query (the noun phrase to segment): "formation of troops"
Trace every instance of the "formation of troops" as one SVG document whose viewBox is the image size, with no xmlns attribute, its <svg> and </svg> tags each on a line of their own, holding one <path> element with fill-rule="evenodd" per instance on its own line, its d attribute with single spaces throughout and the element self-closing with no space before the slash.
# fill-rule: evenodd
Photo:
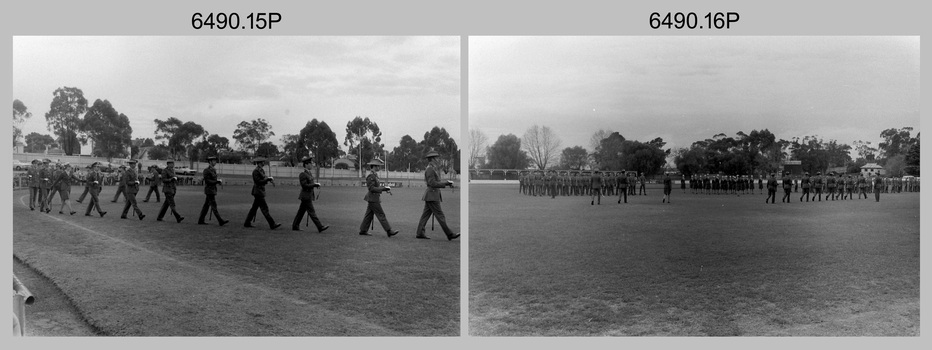
<svg viewBox="0 0 932 350">
<path fill-rule="evenodd" d="M 766 178 L 760 175 L 755 179 L 750 176 L 706 175 L 695 175 L 688 178 L 689 186 L 692 194 L 763 194 L 765 190 L 768 196 L 765 202 L 775 203 L 776 194 L 779 190 L 783 191 L 782 203 L 791 203 L 793 198 L 790 193 L 801 193 L 797 201 L 822 201 L 824 195 L 825 201 L 846 200 L 854 199 L 855 194 L 859 199 L 868 198 L 868 194 L 874 194 L 877 202 L 881 193 L 919 192 L 919 179 L 912 177 L 887 177 L 877 174 L 866 176 L 862 174 L 845 174 L 830 172 L 824 175 L 820 171 L 811 176 L 808 172 L 795 176 L 786 171 L 780 179 L 776 179 L 776 173 L 772 173 Z M 681 182 L 684 189 L 687 178 L 683 177 Z"/>
<path fill-rule="evenodd" d="M 49 159 L 33 160 L 26 173 L 30 194 L 29 209 L 50 214 L 54 195 L 58 194 L 61 201 L 60 214 L 75 214 L 70 201 L 71 186 L 84 181 L 84 191 L 76 201 L 80 204 L 87 200 L 85 216 L 92 216 L 92 211 L 103 218 L 108 212 L 101 209 L 100 193 L 108 175 L 103 172 L 99 162 L 88 165 L 81 176 L 69 163 L 53 164 Z M 453 186 L 453 182 L 440 179 L 437 169 L 438 153 L 432 150 L 425 156 L 429 163 L 424 175 L 427 188 L 422 200 L 425 204 L 415 235 L 419 239 L 429 239 L 425 232 L 426 221 L 432 219 L 439 223 L 448 240 L 458 239 L 461 234 L 452 232 L 447 225 L 441 206 L 442 199 L 440 189 Z M 163 202 L 155 220 L 162 221 L 169 212 L 178 224 L 186 218 L 176 211 L 175 194 L 180 180 L 174 170 L 174 160 L 169 159 L 164 170 L 150 165 L 146 179 L 149 183 L 149 189 L 143 202 L 148 202 L 154 192 L 156 202 Z M 391 194 L 391 187 L 382 185 L 377 173 L 384 163 L 377 158 L 368 163 L 370 173 L 366 179 L 367 192 L 364 198 L 368 205 L 358 233 L 369 237 L 373 216 L 377 218 L 389 238 L 400 232 L 392 229 L 381 207 L 381 193 Z M 299 175 L 300 192 L 298 198 L 300 204 L 291 229 L 300 232 L 300 222 L 306 218 L 313 222 L 318 232 L 323 232 L 331 227 L 322 223 L 316 213 L 313 203 L 320 196 L 314 192 L 321 187 L 312 174 L 314 156 L 302 158 L 303 171 Z M 129 219 L 128 214 L 142 221 L 146 216 L 138 205 L 136 199 L 141 183 L 136 160 L 130 160 L 116 172 L 117 190 L 112 202 L 116 202 L 121 195 L 125 200 L 120 219 Z M 256 167 L 252 172 L 253 185 L 251 191 L 254 199 L 243 226 L 252 228 L 259 211 L 265 219 L 272 230 L 282 226 L 272 218 L 266 199 L 266 185 L 275 186 L 274 178 L 266 175 L 264 168 L 267 159 L 257 158 L 252 161 Z M 218 185 L 222 186 L 223 180 L 219 178 L 215 167 L 219 160 L 215 155 L 207 158 L 208 166 L 203 172 L 203 181 L 205 200 L 198 218 L 198 224 L 205 225 L 215 216 L 219 225 L 223 226 L 230 221 L 222 218 L 217 206 Z"/>
<path fill-rule="evenodd" d="M 533 171 L 521 173 L 519 177 L 519 193 L 529 196 L 548 196 L 552 198 L 559 196 L 591 196 L 597 193 L 602 196 L 627 195 L 647 195 L 646 187 L 647 179 L 643 173 L 620 171 L 602 171 L 596 170 L 589 172 L 569 172 L 563 171 L 559 173 L 553 169 L 545 171 Z M 599 186 L 593 186 L 593 179 L 598 182 Z"/>
<path fill-rule="evenodd" d="M 679 177 L 679 188 L 686 194 L 687 186 L 692 194 L 728 194 L 732 195 L 769 193 L 765 202 L 774 203 L 778 189 L 783 189 L 783 203 L 790 203 L 793 199 L 790 193 L 803 191 L 797 201 L 822 201 L 824 195 L 826 201 L 853 199 L 856 194 L 860 198 L 868 198 L 868 194 L 874 194 L 877 202 L 881 193 L 919 192 L 919 179 L 914 177 L 885 177 L 880 175 L 866 176 L 862 174 L 842 174 L 831 171 L 825 175 L 818 171 L 813 177 L 808 172 L 794 177 L 788 171 L 777 180 L 775 172 L 766 178 L 764 176 L 703 174 Z M 627 195 L 647 195 L 646 186 L 647 180 L 643 173 L 620 171 L 600 171 L 596 169 L 588 172 L 572 171 L 539 170 L 519 173 L 519 194 L 554 198 L 558 196 L 591 196 L 590 205 L 600 204 L 602 196 L 618 196 L 618 203 L 627 203 Z M 670 204 L 670 197 L 675 181 L 670 173 L 665 173 L 659 182 L 663 184 L 664 196 L 661 202 Z"/>
</svg>

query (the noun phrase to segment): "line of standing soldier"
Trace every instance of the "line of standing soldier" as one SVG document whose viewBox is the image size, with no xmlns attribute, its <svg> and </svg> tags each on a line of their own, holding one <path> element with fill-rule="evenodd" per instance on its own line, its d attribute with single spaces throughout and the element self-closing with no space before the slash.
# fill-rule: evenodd
<svg viewBox="0 0 932 350">
<path fill-rule="evenodd" d="M 538 170 L 520 174 L 518 178 L 519 182 L 519 193 L 531 196 L 540 196 L 554 198 L 558 196 L 595 196 L 592 180 L 598 171 L 599 183 L 598 189 L 601 196 L 622 195 L 621 191 L 625 191 L 624 196 L 637 194 L 646 195 L 646 177 L 642 174 L 637 177 L 635 172 L 617 171 L 606 171 L 595 170 L 590 173 L 579 172 L 574 174 L 567 173 L 561 174 L 553 170 L 542 171 Z M 624 190 L 620 186 L 620 182 L 625 184 Z"/>
</svg>

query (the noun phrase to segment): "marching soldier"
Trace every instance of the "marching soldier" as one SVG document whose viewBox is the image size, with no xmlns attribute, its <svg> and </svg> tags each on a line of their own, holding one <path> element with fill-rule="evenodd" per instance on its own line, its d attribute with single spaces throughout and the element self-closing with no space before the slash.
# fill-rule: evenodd
<svg viewBox="0 0 932 350">
<path fill-rule="evenodd" d="M 27 171 L 27 174 L 30 191 L 30 200 L 29 204 L 30 210 L 35 210 L 35 206 L 38 198 L 40 198 L 40 162 L 37 158 L 31 161 L 31 165 Z"/>
<path fill-rule="evenodd" d="M 313 155 L 309 155 L 302 160 L 304 171 L 300 173 L 299 178 L 301 189 L 298 199 L 301 201 L 298 211 L 293 221 L 292 230 L 296 231 L 300 231 L 299 224 L 306 213 L 314 223 L 319 233 L 327 230 L 330 226 L 324 226 L 319 219 L 316 213 L 313 205 L 314 195 L 314 189 L 320 187 L 320 184 L 315 182 L 311 171 L 313 168 Z"/>
<path fill-rule="evenodd" d="M 813 200 L 817 194 L 820 202 L 821 202 L 822 197 L 823 183 L 823 179 L 821 175 L 821 172 L 817 172 L 815 177 L 813 179 L 812 186 L 815 191 L 815 194 L 813 194 Z"/>
<path fill-rule="evenodd" d="M 176 191 L 176 183 L 178 179 L 175 175 L 173 168 L 174 168 L 174 159 L 170 159 L 166 161 L 166 167 L 162 174 L 161 180 L 163 184 L 163 193 L 166 199 L 161 208 L 157 217 L 157 221 L 161 221 L 168 210 L 171 209 L 171 214 L 175 217 L 177 222 L 179 223 L 185 218 L 176 212 L 174 198 Z"/>
<path fill-rule="evenodd" d="M 156 202 L 160 202 L 161 197 L 158 188 L 161 178 L 160 171 L 157 165 L 152 165 L 148 168 L 149 172 L 149 189 L 146 196 L 144 202 L 148 202 L 153 192 L 156 196 Z"/>
<path fill-rule="evenodd" d="M 96 209 L 96 210 L 102 218 L 107 212 L 102 211 L 99 205 L 99 200 L 98 196 L 101 190 L 101 182 L 102 178 L 98 168 L 99 164 L 98 162 L 93 162 L 90 166 L 89 172 L 86 179 L 87 182 L 90 187 L 88 193 L 90 194 L 91 198 L 86 210 L 85 216 L 90 216 L 91 208 Z"/>
<path fill-rule="evenodd" d="M 118 169 L 116 178 L 118 179 L 117 190 L 113 199 L 111 202 L 117 202 L 121 194 L 124 194 L 126 185 L 126 183 L 124 182 L 126 170 L 127 167 L 124 165 L 120 165 L 119 169 Z M 132 166 L 135 167 L 135 165 Z"/>
<path fill-rule="evenodd" d="M 381 206 L 381 193 L 386 192 L 390 193 L 391 187 L 382 187 L 378 175 L 379 167 L 384 163 L 380 160 L 376 158 L 366 164 L 370 167 L 370 174 L 366 177 L 367 193 L 364 197 L 364 200 L 367 201 L 367 208 L 360 228 L 359 235 L 370 236 L 373 234 L 367 233 L 374 215 L 386 232 L 388 237 L 392 237 L 400 232 L 396 230 L 392 230 L 390 225 Z"/>
<path fill-rule="evenodd" d="M 222 219 L 217 208 L 217 204 L 215 198 L 218 192 L 217 189 L 217 184 L 222 184 L 222 179 L 218 179 L 217 173 L 215 167 L 218 161 L 218 157 L 214 156 L 207 156 L 208 167 L 203 172 L 204 192 L 206 196 L 205 202 L 199 215 L 198 224 L 202 225 L 206 225 L 205 218 L 208 214 L 208 210 L 212 211 L 212 215 L 216 217 L 220 226 L 222 226 L 230 221 Z"/>
<path fill-rule="evenodd" d="M 425 171 L 425 181 L 427 189 L 421 199 L 426 203 L 416 230 L 416 237 L 420 239 L 429 239 L 425 233 L 425 229 L 428 218 L 432 215 L 436 218 L 449 241 L 459 237 L 460 233 L 453 233 L 446 224 L 445 217 L 440 204 L 442 200 L 440 189 L 453 186 L 452 181 L 441 181 L 440 176 L 436 170 L 436 161 L 440 155 L 436 151 L 430 150 L 425 157 L 428 159 L 428 165 Z M 547 177 L 549 178 L 549 183 L 548 187 L 553 186 L 555 179 L 552 175 Z"/>
<path fill-rule="evenodd" d="M 254 227 L 250 224 L 256 216 L 258 210 L 260 210 L 270 226 L 272 230 L 282 225 L 275 222 L 269 213 L 269 209 L 265 199 L 265 184 L 272 183 L 274 187 L 274 177 L 267 177 L 263 168 L 266 158 L 259 157 L 254 159 L 253 162 L 256 166 L 252 173 L 254 184 L 251 193 L 254 197 L 254 201 L 247 215 L 244 227 Z"/>
<path fill-rule="evenodd" d="M 82 203 L 84 199 L 89 192 L 91 187 L 89 182 L 87 180 L 87 176 L 91 171 L 92 166 L 90 165 L 85 166 L 86 172 L 82 181 L 84 182 L 84 190 L 77 200 L 74 202 L 78 203 Z"/>
<path fill-rule="evenodd" d="M 864 199 L 868 198 L 866 191 L 867 191 L 867 181 L 865 178 L 863 173 L 861 173 L 858 178 L 857 184 L 858 184 L 859 194 L 859 198 L 860 200 L 863 194 Z"/>
<path fill-rule="evenodd" d="M 126 219 L 128 211 L 131 207 L 141 221 L 145 216 L 138 207 L 135 197 L 138 192 L 139 186 L 138 176 L 136 172 L 136 160 L 132 159 L 128 161 L 129 166 L 123 172 L 122 178 L 120 182 L 122 183 L 124 190 L 125 204 L 121 215 L 121 219 Z"/>
<path fill-rule="evenodd" d="M 793 189 L 794 181 L 790 175 L 790 172 L 786 171 L 782 179 L 782 183 L 784 191 L 784 195 L 780 202 L 791 203 L 790 195 Z"/>
<path fill-rule="evenodd" d="M 807 203 L 809 200 L 810 191 L 811 183 L 811 178 L 808 172 L 805 172 L 803 177 L 801 179 L 801 186 L 803 190 L 803 192 L 800 197 L 799 201 L 802 202 L 802 198 L 805 196 Z"/>
<path fill-rule="evenodd" d="M 775 178 L 775 174 L 771 173 L 767 183 L 768 196 L 766 200 L 765 198 L 765 203 L 770 202 L 771 204 L 775 204 L 775 196 L 777 185 L 777 181 Z"/>
<path fill-rule="evenodd" d="M 79 179 L 73 173 L 70 163 L 65 163 L 62 170 L 58 175 L 52 185 L 52 188 L 58 191 L 62 203 L 60 209 L 59 214 L 64 214 L 63 210 L 66 205 L 69 209 L 70 215 L 73 215 L 77 212 L 72 209 L 69 197 L 70 197 L 71 184 L 73 180 L 78 181 Z M 51 206 L 51 200 L 48 205 Z"/>
<path fill-rule="evenodd" d="M 58 187 L 59 186 L 55 183 L 61 174 L 63 166 L 59 162 L 54 164 L 50 164 L 49 179 L 49 186 L 47 196 L 44 200 L 46 201 L 45 208 L 46 208 L 45 212 L 48 213 L 51 211 L 51 204 L 55 194 L 59 192 Z"/>
<path fill-rule="evenodd" d="M 598 196 L 598 204 L 600 205 L 602 194 L 601 190 L 602 184 L 601 172 L 597 168 L 590 178 L 591 198 L 591 205 L 595 205 L 595 197 Z"/>
<path fill-rule="evenodd" d="M 836 174 L 833 170 L 830 175 L 826 180 L 827 187 L 828 189 L 828 193 L 833 201 L 836 200 L 836 195 L 837 183 Z"/>
</svg>

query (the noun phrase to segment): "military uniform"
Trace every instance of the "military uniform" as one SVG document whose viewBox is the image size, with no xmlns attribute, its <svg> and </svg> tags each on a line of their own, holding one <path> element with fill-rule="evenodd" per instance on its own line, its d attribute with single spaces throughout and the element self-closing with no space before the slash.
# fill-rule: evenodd
<svg viewBox="0 0 932 350">
<path fill-rule="evenodd" d="M 875 175 L 874 184 L 875 202 L 879 202 L 880 197 L 880 193 L 883 189 L 885 185 L 883 180 L 885 180 L 883 178 L 878 175 Z"/>
<path fill-rule="evenodd" d="M 624 199 L 624 203 L 627 203 L 628 190 L 629 182 L 624 170 L 622 170 L 621 174 L 615 179 L 616 185 L 619 189 L 619 197 L 618 201 L 619 205 Z"/>
<path fill-rule="evenodd" d="M 597 170 L 591 175 L 589 185 L 590 183 L 591 197 L 591 205 L 595 205 L 595 197 L 598 196 L 598 203 L 599 205 L 601 200 L 602 194 L 601 190 L 602 184 L 602 179 L 600 171 Z"/>
<path fill-rule="evenodd" d="M 300 205 L 292 225 L 292 230 L 300 231 L 300 222 L 305 215 L 308 215 L 315 225 L 319 233 L 329 228 L 329 226 L 324 226 L 319 219 L 314 208 L 313 203 L 315 198 L 313 190 L 321 185 L 316 183 L 310 169 L 306 166 L 312 163 L 314 157 L 310 156 L 302 160 L 305 170 L 299 174 L 299 182 L 301 187 L 301 191 L 299 195 Z"/>
<path fill-rule="evenodd" d="M 67 205 L 72 216 L 75 212 L 70 203 L 70 194 L 72 181 L 78 181 L 79 179 L 74 174 L 69 163 L 65 163 L 64 167 L 59 173 L 52 185 L 52 188 L 54 188 L 59 192 L 59 196 L 62 202 L 59 213 L 63 214 L 64 205 Z"/>
<path fill-rule="evenodd" d="M 141 221 L 145 216 L 138 207 L 135 197 L 139 189 L 139 185 L 138 176 L 135 169 L 136 161 L 131 160 L 129 163 L 130 165 L 123 173 L 121 181 L 124 189 L 125 204 L 121 215 L 121 219 L 126 219 L 129 209 L 132 208 Z"/>
<path fill-rule="evenodd" d="M 35 210 L 36 199 L 38 196 L 40 191 L 39 180 L 39 164 L 38 166 L 39 161 L 34 159 L 31 163 L 30 167 L 27 170 L 27 174 L 30 197 L 29 206 L 31 210 Z"/>
<path fill-rule="evenodd" d="M 119 168 L 117 176 L 118 180 L 117 191 L 112 201 L 110 202 L 117 202 L 121 194 L 124 194 L 126 184 L 124 180 L 125 179 L 126 167 L 122 165 Z"/>
<path fill-rule="evenodd" d="M 810 191 L 811 183 L 811 178 L 809 175 L 809 173 L 805 173 L 800 182 L 801 182 L 801 186 L 803 190 L 803 192 L 800 197 L 799 201 L 802 202 L 802 198 L 805 197 L 807 203 L 809 200 Z"/>
<path fill-rule="evenodd" d="M 185 218 L 176 212 L 175 207 L 174 197 L 176 192 L 176 183 L 177 179 L 173 170 L 174 164 L 173 160 L 167 161 L 167 166 L 162 173 L 163 193 L 166 200 L 161 207 L 161 208 L 157 217 L 157 221 L 161 221 L 168 210 L 171 209 L 171 214 L 175 217 L 177 222 L 179 223 Z"/>
<path fill-rule="evenodd" d="M 765 203 L 769 202 L 772 204 L 776 203 L 775 202 L 775 196 L 777 185 L 777 181 L 774 174 L 771 174 L 770 178 L 768 180 L 767 184 L 768 196 L 766 200 L 765 198 Z"/>
<path fill-rule="evenodd" d="M 452 182 L 446 181 L 442 181 L 434 166 L 434 159 L 440 155 L 436 151 L 431 151 L 424 157 L 429 160 L 429 164 L 425 171 L 425 181 L 427 188 L 422 198 L 425 203 L 416 231 L 416 238 L 427 238 L 425 231 L 426 224 L 431 215 L 437 220 L 448 239 L 451 240 L 458 238 L 461 234 L 452 232 L 445 221 L 445 217 L 440 204 L 442 202 L 441 189 L 452 186 Z M 548 181 L 552 186 L 556 180 L 553 176 L 548 176 Z M 550 194 L 553 195 L 553 190 Z"/>
<path fill-rule="evenodd" d="M 860 174 L 858 178 L 857 183 L 859 191 L 859 198 L 860 200 L 863 194 L 864 199 L 867 199 L 868 197 L 866 192 L 867 188 L 867 182 L 863 174 Z"/>
<path fill-rule="evenodd" d="M 662 182 L 663 180 L 663 188 L 664 196 L 662 202 L 670 203 L 670 196 L 672 192 L 672 180 L 668 173 L 665 173 Z"/>
<path fill-rule="evenodd" d="M 270 226 L 273 230 L 281 225 L 275 222 L 270 215 L 268 206 L 265 197 L 265 185 L 269 183 L 274 183 L 272 177 L 267 177 L 263 168 L 264 158 L 258 158 L 253 161 L 257 166 L 252 173 L 252 177 L 254 184 L 251 193 L 254 198 L 251 208 L 248 212 L 244 227 L 254 227 L 250 224 L 256 216 L 258 210 L 260 210 Z"/>
<path fill-rule="evenodd" d="M 790 196 L 793 189 L 794 181 L 788 172 L 786 172 L 782 180 L 782 183 L 784 191 L 784 195 L 780 202 L 791 203 Z"/>
<path fill-rule="evenodd" d="M 816 176 L 813 179 L 813 181 L 812 186 L 815 192 L 816 193 L 812 195 L 814 200 L 817 194 L 818 196 L 818 200 L 821 201 L 822 197 L 823 183 L 823 179 L 821 175 L 821 172 L 817 172 Z"/>
<path fill-rule="evenodd" d="M 51 212 L 51 207 L 52 201 L 56 193 L 60 192 L 59 191 L 58 185 L 55 183 L 61 174 L 62 170 L 61 164 L 55 163 L 57 164 L 51 165 L 49 180 L 49 186 L 46 198 L 44 199 L 46 202 L 45 206 L 46 208 L 46 213 Z"/>
<path fill-rule="evenodd" d="M 47 212 L 47 199 L 51 184 L 52 171 L 49 167 L 50 160 L 44 158 L 42 166 L 39 169 L 39 193 L 37 199 L 39 202 L 40 212 Z"/>
<path fill-rule="evenodd" d="M 90 194 L 91 198 L 86 209 L 85 216 L 90 216 L 91 209 L 96 209 L 96 210 L 102 218 L 107 212 L 102 211 L 99 205 L 99 200 L 98 196 L 101 190 L 101 184 L 102 178 L 101 174 L 96 168 L 98 164 L 96 162 L 91 165 L 86 181 L 90 187 L 88 193 Z"/>
<path fill-rule="evenodd" d="M 367 208 L 359 231 L 359 235 L 372 236 L 368 231 L 372 222 L 373 216 L 378 220 L 388 236 L 391 237 L 397 234 L 398 230 L 392 230 L 390 225 L 381 206 L 381 192 L 391 191 L 391 187 L 382 187 L 377 174 L 377 167 L 383 164 L 380 159 L 374 159 L 367 164 L 370 166 L 371 173 L 366 178 L 367 192 L 363 199 L 367 202 Z"/>
<path fill-rule="evenodd" d="M 149 178 L 149 189 L 146 196 L 144 202 L 148 202 L 153 192 L 156 196 L 156 202 L 160 202 L 161 196 L 158 189 L 159 184 L 161 181 L 161 176 L 157 167 L 153 165 L 153 166 L 149 168 L 150 173 Z"/>
<path fill-rule="evenodd" d="M 222 219 L 218 210 L 215 198 L 218 192 L 217 189 L 217 184 L 222 183 L 222 180 L 218 179 L 217 172 L 214 166 L 218 158 L 214 156 L 208 156 L 207 159 L 209 165 L 203 172 L 204 192 L 206 196 L 205 202 L 199 215 L 198 224 L 206 224 L 205 218 L 208 214 L 208 210 L 212 211 L 212 215 L 216 217 L 220 226 L 224 225 L 229 221 Z"/>
</svg>

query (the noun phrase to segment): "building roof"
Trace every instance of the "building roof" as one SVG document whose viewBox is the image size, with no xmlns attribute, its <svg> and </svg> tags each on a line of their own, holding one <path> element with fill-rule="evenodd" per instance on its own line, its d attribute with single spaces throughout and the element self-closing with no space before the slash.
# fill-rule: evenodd
<svg viewBox="0 0 932 350">
<path fill-rule="evenodd" d="M 884 168 L 875 163 L 868 163 L 861 167 L 863 169 L 881 169 Z"/>
</svg>

